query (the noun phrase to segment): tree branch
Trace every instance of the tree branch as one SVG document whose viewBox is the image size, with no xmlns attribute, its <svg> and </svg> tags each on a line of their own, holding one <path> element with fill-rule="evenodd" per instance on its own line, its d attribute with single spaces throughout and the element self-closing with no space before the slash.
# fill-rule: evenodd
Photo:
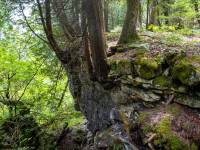
<svg viewBox="0 0 200 150">
<path fill-rule="evenodd" d="M 49 44 L 47 41 L 40 36 L 34 31 L 29 23 L 25 14 L 24 13 L 23 8 L 20 0 L 19 2 L 20 10 L 21 10 L 23 17 L 27 25 L 27 26 L 31 31 L 34 35 L 44 42 L 44 43 Z"/>
</svg>

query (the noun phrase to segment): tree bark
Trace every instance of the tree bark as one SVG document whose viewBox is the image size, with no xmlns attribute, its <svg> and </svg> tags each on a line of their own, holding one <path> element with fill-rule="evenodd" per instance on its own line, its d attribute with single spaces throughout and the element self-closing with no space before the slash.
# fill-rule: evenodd
<svg viewBox="0 0 200 150">
<path fill-rule="evenodd" d="M 96 82 L 98 81 L 91 80 L 89 70 L 90 65 L 89 64 L 93 63 L 95 73 L 96 73 L 98 80 L 106 79 L 108 71 L 106 60 L 105 45 L 104 30 L 103 32 L 104 26 L 103 13 L 100 0 L 85 0 L 81 2 L 86 2 L 87 9 L 85 7 L 87 20 L 83 19 L 87 22 L 83 22 L 83 27 L 82 31 L 87 31 L 85 29 L 86 23 L 88 26 L 89 40 L 88 42 L 87 36 L 83 38 L 79 38 L 75 35 L 70 35 L 74 37 L 74 41 L 70 41 L 70 43 L 66 49 L 62 49 L 55 39 L 53 32 L 51 18 L 51 8 L 50 1 L 48 0 L 45 1 L 45 10 L 42 6 L 44 4 L 37 0 L 38 7 L 41 21 L 42 22 L 47 39 L 49 41 L 49 45 L 54 52 L 64 67 L 66 71 L 69 83 L 69 88 L 75 102 L 87 120 L 89 130 L 94 133 L 98 131 L 106 128 L 111 125 L 110 112 L 113 107 L 115 107 L 114 103 L 108 90 L 106 90 L 102 83 Z M 63 30 L 67 28 L 65 28 L 63 20 L 59 20 Z M 55 4 L 59 4 L 60 0 L 54 0 Z M 66 16 L 66 12 L 62 11 L 62 16 Z M 69 23 L 66 17 L 66 21 L 69 25 Z M 45 17 L 42 15 L 46 14 Z M 68 38 L 68 35 L 65 37 Z M 91 57 L 91 59 L 86 59 L 89 58 Z"/>
<path fill-rule="evenodd" d="M 147 2 L 146 10 L 147 8 L 146 15 L 146 29 L 148 29 L 149 19 L 149 13 L 150 7 L 149 9 L 150 5 L 149 7 L 150 3 L 150 0 L 147 0 L 146 4 Z"/>
<path fill-rule="evenodd" d="M 137 40 L 139 38 L 136 30 L 138 18 L 139 12 L 139 0 L 127 0 L 127 11 L 126 16 L 123 27 L 122 32 L 120 38 L 118 42 L 118 44 L 122 44 L 131 42 Z"/>
<path fill-rule="evenodd" d="M 140 28 L 142 28 L 142 25 L 143 21 L 142 23 L 143 19 L 143 8 L 141 2 L 139 2 L 139 18 L 138 19 Z"/>
<path fill-rule="evenodd" d="M 104 33 L 104 21 L 102 7 L 102 2 L 98 0 L 87 0 L 87 9 L 86 9 L 88 25 L 89 38 L 90 42 L 90 47 L 92 58 L 94 72 L 96 77 L 98 81 L 102 81 L 106 80 L 108 72 L 108 68 L 106 60 L 107 56 L 106 55 L 106 43 Z"/>
<path fill-rule="evenodd" d="M 108 13 L 109 9 L 108 0 L 104 0 L 104 12 L 105 26 L 105 31 L 108 32 L 109 32 L 109 11 Z"/>
<path fill-rule="evenodd" d="M 80 13 L 81 7 L 80 9 L 81 5 L 81 1 L 79 0 L 72 0 L 72 15 L 73 19 L 72 17 L 73 23 L 73 25 L 78 32 L 80 33 L 81 29 L 80 20 Z"/>
<path fill-rule="evenodd" d="M 148 25 L 155 25 L 160 26 L 160 22 L 158 17 L 159 15 L 158 0 L 153 0 L 151 4 L 150 14 L 149 21 Z"/>
</svg>

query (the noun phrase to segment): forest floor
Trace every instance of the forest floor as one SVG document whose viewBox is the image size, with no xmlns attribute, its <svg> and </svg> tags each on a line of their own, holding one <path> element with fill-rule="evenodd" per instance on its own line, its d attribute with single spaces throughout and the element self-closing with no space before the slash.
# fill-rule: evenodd
<svg viewBox="0 0 200 150">
<path fill-rule="evenodd" d="M 149 50 L 152 56 L 156 55 L 156 54 L 165 52 L 166 51 L 176 51 L 178 52 L 182 51 L 186 52 L 187 55 L 200 55 L 200 36 L 196 35 L 198 34 L 188 35 L 182 35 L 178 33 L 168 32 L 152 32 L 146 31 L 148 32 L 144 32 L 140 33 L 140 42 L 138 43 L 147 43 L 149 46 Z M 109 34 L 108 35 L 108 50 L 109 52 L 109 48 L 117 45 L 118 37 L 119 39 L 119 34 L 117 33 Z"/>
</svg>

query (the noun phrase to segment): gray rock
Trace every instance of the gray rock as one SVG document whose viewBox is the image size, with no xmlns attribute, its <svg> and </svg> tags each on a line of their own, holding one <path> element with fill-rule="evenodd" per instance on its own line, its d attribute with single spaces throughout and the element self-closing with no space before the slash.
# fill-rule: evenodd
<svg viewBox="0 0 200 150">
<path fill-rule="evenodd" d="M 186 105 L 193 108 L 200 108 L 200 97 L 196 96 L 192 95 L 194 96 L 190 96 L 183 94 L 179 94 L 179 96 L 178 94 L 174 100 L 176 102 L 181 104 Z"/>
</svg>

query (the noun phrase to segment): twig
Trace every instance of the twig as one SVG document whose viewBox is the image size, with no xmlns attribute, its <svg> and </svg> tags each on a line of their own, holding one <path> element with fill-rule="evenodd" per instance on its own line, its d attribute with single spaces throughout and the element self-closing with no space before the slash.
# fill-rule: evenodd
<svg viewBox="0 0 200 150">
<path fill-rule="evenodd" d="M 146 143 L 150 143 L 156 136 L 155 132 L 154 134 L 153 134 L 147 139 Z"/>
<path fill-rule="evenodd" d="M 166 105 L 168 105 L 172 102 L 174 98 L 174 94 L 172 94 L 169 98 L 167 102 L 166 101 Z"/>
<path fill-rule="evenodd" d="M 47 44 L 49 44 L 49 43 L 35 32 L 30 25 L 25 14 L 24 13 L 23 7 L 22 6 L 21 1 L 19 1 L 19 5 L 23 16 L 26 23 L 28 27 L 32 32 L 34 35 Z"/>
<path fill-rule="evenodd" d="M 57 108 L 58 109 L 61 105 L 63 101 L 65 94 L 66 93 L 69 82 L 68 79 L 64 89 L 59 102 Z"/>
</svg>

